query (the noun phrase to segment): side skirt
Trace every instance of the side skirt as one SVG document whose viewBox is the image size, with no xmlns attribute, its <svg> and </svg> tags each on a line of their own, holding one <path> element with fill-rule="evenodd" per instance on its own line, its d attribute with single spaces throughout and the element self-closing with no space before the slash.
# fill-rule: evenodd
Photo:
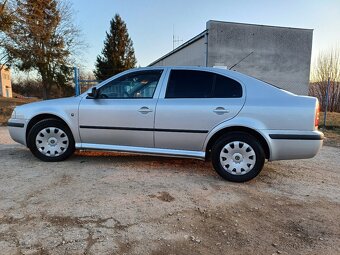
<svg viewBox="0 0 340 255">
<path fill-rule="evenodd" d="M 129 146 L 111 145 L 102 144 L 80 143 L 76 143 L 75 145 L 76 149 L 83 149 L 98 150 L 115 151 L 120 152 L 137 153 L 150 155 L 154 155 L 172 157 L 178 157 L 193 158 L 203 160 L 205 160 L 205 152 L 201 151 L 191 151 L 183 150 L 165 149 L 158 148 L 136 147 Z"/>
</svg>

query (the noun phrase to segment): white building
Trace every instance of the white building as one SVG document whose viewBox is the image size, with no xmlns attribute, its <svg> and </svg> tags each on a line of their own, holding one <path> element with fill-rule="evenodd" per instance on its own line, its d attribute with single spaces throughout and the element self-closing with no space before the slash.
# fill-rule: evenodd
<svg viewBox="0 0 340 255">
<path fill-rule="evenodd" d="M 11 76 L 10 69 L 5 66 L 5 67 L 2 68 L 0 74 L 0 85 L 1 89 L 0 90 L 0 96 L 10 98 L 12 97 L 12 91 L 11 80 Z"/>
</svg>

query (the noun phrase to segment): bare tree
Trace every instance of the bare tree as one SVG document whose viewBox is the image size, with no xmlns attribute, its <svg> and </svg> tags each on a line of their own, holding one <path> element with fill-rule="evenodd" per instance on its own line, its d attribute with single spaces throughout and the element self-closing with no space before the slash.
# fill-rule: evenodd
<svg viewBox="0 0 340 255">
<path fill-rule="evenodd" d="M 340 112 L 340 49 L 339 48 L 324 52 L 319 55 L 312 72 L 312 82 L 309 89 L 309 94 L 318 98 L 320 103 L 320 106 L 323 111 L 325 110 L 326 100 L 326 94 L 328 83 L 328 79 L 330 80 L 330 84 L 328 96 L 328 110 L 332 112 L 335 111 Z"/>
<path fill-rule="evenodd" d="M 80 31 L 73 25 L 71 5 L 66 0 L 14 0 L 16 10 L 13 14 L 14 18 L 11 29 L 5 32 L 6 38 L 5 48 L 10 57 L 15 60 L 16 67 L 23 71 L 29 71 L 36 70 L 40 77 L 42 82 L 43 99 L 51 97 L 52 88 L 56 87 L 60 89 L 67 85 L 71 79 L 72 67 L 74 60 L 72 57 L 80 44 L 79 37 Z"/>
<path fill-rule="evenodd" d="M 15 10 L 15 8 L 13 8 L 13 2 L 7 0 L 3 0 L 5 1 L 0 2 L 0 71 L 9 63 L 11 59 L 9 55 L 6 51 L 4 47 L 6 43 L 7 37 L 6 35 L 10 30 L 14 19 L 12 14 Z"/>
</svg>

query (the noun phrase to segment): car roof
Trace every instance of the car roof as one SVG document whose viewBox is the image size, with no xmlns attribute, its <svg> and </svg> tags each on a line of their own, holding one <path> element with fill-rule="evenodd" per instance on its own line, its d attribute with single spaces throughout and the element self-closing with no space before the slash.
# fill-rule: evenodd
<svg viewBox="0 0 340 255">
<path fill-rule="evenodd" d="M 243 74 L 236 71 L 227 69 L 227 68 L 218 67 L 214 67 L 196 66 L 153 66 L 149 67 L 142 67 L 131 69 L 129 70 L 146 70 L 165 69 L 174 69 L 191 70 L 195 70 L 208 71 L 222 74 L 235 76 L 239 76 L 240 78 L 245 76 L 250 77 L 247 75 Z"/>
</svg>

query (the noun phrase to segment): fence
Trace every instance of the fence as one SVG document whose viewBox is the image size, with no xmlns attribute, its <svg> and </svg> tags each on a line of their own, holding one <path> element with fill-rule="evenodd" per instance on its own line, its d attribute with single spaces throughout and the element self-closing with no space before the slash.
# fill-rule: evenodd
<svg viewBox="0 0 340 255">
<path fill-rule="evenodd" d="M 74 75 L 75 91 L 75 95 L 77 96 L 79 95 L 90 88 L 96 85 L 101 81 L 97 80 L 86 80 L 80 79 L 79 70 L 77 67 L 74 67 Z"/>
</svg>

